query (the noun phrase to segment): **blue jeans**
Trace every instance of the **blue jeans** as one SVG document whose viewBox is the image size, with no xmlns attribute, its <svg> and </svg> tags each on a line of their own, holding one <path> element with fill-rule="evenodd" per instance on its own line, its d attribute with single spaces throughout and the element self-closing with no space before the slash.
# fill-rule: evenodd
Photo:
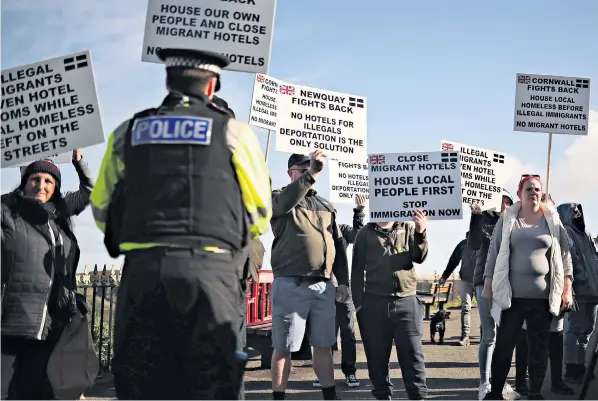
<svg viewBox="0 0 598 401">
<path fill-rule="evenodd" d="M 491 305 L 482 297 L 483 285 L 479 285 L 475 288 L 482 329 L 482 334 L 478 352 L 480 372 L 480 383 L 489 383 L 492 359 L 496 340 L 496 325 L 490 311 L 491 311 Z"/>
<path fill-rule="evenodd" d="M 564 356 L 565 364 L 584 364 L 587 346 L 596 322 L 598 311 L 598 303 L 589 303 L 578 300 L 579 310 L 569 314 L 568 326 L 565 334 L 564 343 Z"/>
</svg>

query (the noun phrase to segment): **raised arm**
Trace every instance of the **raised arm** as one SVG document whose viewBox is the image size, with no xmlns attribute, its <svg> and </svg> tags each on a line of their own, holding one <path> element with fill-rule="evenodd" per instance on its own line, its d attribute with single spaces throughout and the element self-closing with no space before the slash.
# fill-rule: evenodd
<svg viewBox="0 0 598 401">
<path fill-rule="evenodd" d="M 90 197 L 94 186 L 93 177 L 90 167 L 84 159 L 79 149 L 74 149 L 72 161 L 79 178 L 79 189 L 76 191 L 65 192 L 64 198 L 69 216 L 80 215 L 90 203 Z"/>
<path fill-rule="evenodd" d="M 484 275 L 485 281 L 492 280 L 494 273 L 495 266 L 498 255 L 500 249 L 502 238 L 503 216 L 501 216 L 495 225 L 494 229 L 490 243 L 486 260 Z"/>
<path fill-rule="evenodd" d="M 337 215 L 333 214 L 333 227 L 335 250 L 335 257 L 332 269 L 332 272 L 337 281 L 339 285 L 349 285 L 348 263 L 347 258 L 346 252 L 343 241 L 343 236 L 339 227 L 336 221 L 336 216 Z"/>
<path fill-rule="evenodd" d="M 351 292 L 355 308 L 358 309 L 362 306 L 364 295 L 364 275 L 367 259 L 367 236 L 368 234 L 367 229 L 360 230 L 355 239 L 353 250 L 351 272 Z"/>
<path fill-rule="evenodd" d="M 291 212 L 300 202 L 315 183 L 315 179 L 309 171 L 306 171 L 302 176 L 282 189 L 278 190 L 272 192 L 272 197 L 273 217 L 281 217 Z"/>
</svg>

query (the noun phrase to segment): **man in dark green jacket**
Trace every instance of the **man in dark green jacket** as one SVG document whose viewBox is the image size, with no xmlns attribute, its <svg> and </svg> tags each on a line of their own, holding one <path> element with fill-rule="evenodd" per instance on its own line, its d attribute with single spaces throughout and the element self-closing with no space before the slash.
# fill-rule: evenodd
<svg viewBox="0 0 598 401">
<path fill-rule="evenodd" d="M 360 230 L 355 241 L 353 251 L 351 288 L 361 334 L 366 355 L 369 375 L 373 387 L 372 393 L 376 399 L 391 399 L 393 386 L 389 379 L 389 359 L 394 341 L 405 387 L 409 399 L 425 399 L 428 393 L 422 344 L 424 307 L 416 295 L 417 278 L 414 264 L 420 264 L 425 261 L 428 251 L 426 226 L 428 221 L 422 211 L 417 210 L 413 218 L 413 222 L 386 222 L 370 223 Z"/>
<path fill-rule="evenodd" d="M 291 182 L 287 187 L 272 192 L 273 218 L 271 222 L 274 239 L 272 246 L 271 262 L 274 279 L 272 289 L 273 320 L 272 325 L 272 344 L 274 349 L 272 357 L 272 386 L 274 399 L 284 399 L 291 365 L 291 353 L 300 350 L 306 330 L 313 353 L 314 368 L 322 385 L 323 399 L 335 399 L 334 368 L 331 349 L 335 342 L 335 299 L 343 303 L 348 296 L 348 269 L 342 234 L 336 219 L 336 213 L 331 203 L 318 195 L 312 187 L 323 170 L 326 155 L 316 150 L 311 156 L 294 154 L 289 158 L 287 171 Z M 339 285 L 336 290 L 330 279 L 333 273 Z"/>
</svg>

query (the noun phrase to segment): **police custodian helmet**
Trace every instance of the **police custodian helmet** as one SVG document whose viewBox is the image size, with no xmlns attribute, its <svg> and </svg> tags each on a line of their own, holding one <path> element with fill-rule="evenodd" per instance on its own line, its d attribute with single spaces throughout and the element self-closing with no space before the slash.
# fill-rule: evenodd
<svg viewBox="0 0 598 401">
<path fill-rule="evenodd" d="M 156 53 L 159 59 L 164 62 L 166 68 L 172 67 L 198 69 L 212 72 L 218 77 L 215 92 L 219 91 L 221 86 L 220 81 L 220 76 L 222 69 L 229 65 L 230 61 L 226 56 L 214 52 L 190 49 L 169 48 L 158 49 Z"/>
</svg>

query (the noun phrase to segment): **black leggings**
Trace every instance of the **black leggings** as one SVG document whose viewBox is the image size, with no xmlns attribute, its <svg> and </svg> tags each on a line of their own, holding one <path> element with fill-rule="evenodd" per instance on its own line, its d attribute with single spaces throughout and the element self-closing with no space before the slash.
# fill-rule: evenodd
<svg viewBox="0 0 598 401">
<path fill-rule="evenodd" d="M 549 354 L 551 373 L 551 384 L 553 387 L 557 386 L 561 383 L 562 379 L 563 349 L 563 331 L 549 333 Z M 515 360 L 516 360 L 516 388 L 524 384 L 526 379 L 528 363 L 528 358 L 529 354 L 527 340 L 527 334 L 526 330 L 523 330 L 517 344 Z"/>
<path fill-rule="evenodd" d="M 511 308 L 502 312 L 501 320 L 498 329 L 495 349 L 493 355 L 491 370 L 491 382 L 493 395 L 501 395 L 510 368 L 514 350 L 518 340 L 524 321 L 527 321 L 527 328 L 528 356 L 530 384 L 530 395 L 540 395 L 548 363 L 548 350 L 550 327 L 552 316 L 549 311 L 548 301 L 543 299 L 525 299 L 513 298 Z"/>
</svg>

